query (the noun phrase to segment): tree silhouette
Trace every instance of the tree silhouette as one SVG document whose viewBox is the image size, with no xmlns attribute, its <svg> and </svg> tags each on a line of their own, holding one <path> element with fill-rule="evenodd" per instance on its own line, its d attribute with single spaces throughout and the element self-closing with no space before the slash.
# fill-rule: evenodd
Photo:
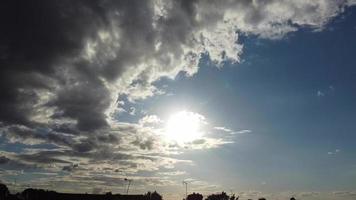
<svg viewBox="0 0 356 200">
<path fill-rule="evenodd" d="M 5 184 L 1 184 L 0 182 L 0 199 L 3 200 L 1 199 L 6 199 L 9 195 L 9 191 L 6 185 Z"/>
<path fill-rule="evenodd" d="M 186 200 L 203 200 L 203 195 L 198 193 L 192 193 L 194 194 L 190 194 L 188 195 Z"/>
<path fill-rule="evenodd" d="M 224 192 L 220 193 L 222 194 L 212 194 L 207 197 L 206 200 L 229 200 L 230 197 Z"/>
<path fill-rule="evenodd" d="M 146 195 L 148 198 L 148 200 L 162 200 L 162 196 L 158 193 L 155 191 L 154 192 L 150 193 L 152 192 L 148 192 Z"/>
<path fill-rule="evenodd" d="M 238 200 L 239 198 L 239 196 L 237 197 L 236 198 L 234 193 L 232 196 L 230 196 L 229 200 Z"/>
</svg>

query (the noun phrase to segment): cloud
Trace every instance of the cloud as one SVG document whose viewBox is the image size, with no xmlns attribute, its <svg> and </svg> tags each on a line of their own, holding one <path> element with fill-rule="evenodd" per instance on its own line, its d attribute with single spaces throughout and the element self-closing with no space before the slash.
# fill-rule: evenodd
<svg viewBox="0 0 356 200">
<path fill-rule="evenodd" d="M 233 132 L 233 134 L 245 134 L 253 132 L 252 131 L 248 129 L 245 129 L 241 130 Z"/>
<path fill-rule="evenodd" d="M 147 115 L 145 116 L 139 120 L 139 124 L 146 125 L 154 125 L 162 123 L 162 121 L 158 116 L 154 115 Z"/>
<path fill-rule="evenodd" d="M 93 187 L 92 194 L 99 194 L 103 193 L 103 188 Z"/>
<path fill-rule="evenodd" d="M 342 151 L 339 149 L 335 149 L 334 151 L 330 151 L 326 154 L 331 155 L 335 155 L 340 153 Z"/>
<path fill-rule="evenodd" d="M 219 131 L 220 131 L 234 135 L 235 134 L 243 134 L 250 133 L 253 131 L 246 129 L 235 131 L 231 129 L 225 127 L 221 127 L 217 126 L 219 127 L 215 127 L 212 129 Z"/>
<path fill-rule="evenodd" d="M 327 95 L 332 95 L 335 91 L 335 87 L 332 85 L 331 85 L 326 88 L 322 90 L 318 90 L 316 94 L 318 97 L 323 97 Z"/>
<path fill-rule="evenodd" d="M 182 71 L 191 76 L 198 71 L 198 64 L 201 54 L 207 53 L 214 62 L 220 64 L 227 60 L 238 62 L 243 46 L 237 42 L 239 33 L 256 35 L 267 38 L 279 38 L 301 26 L 308 26 L 315 29 L 322 29 L 331 18 L 342 12 L 347 3 L 340 1 L 223 1 L 169 1 L 153 0 L 144 2 L 138 1 L 126 1 L 84 2 L 60 1 L 52 3 L 44 3 L 38 0 L 33 3 L 6 1 L 1 11 L 4 21 L 1 36 L 1 83 L 3 94 L 1 98 L 1 111 L 0 120 L 6 124 L 19 124 L 32 127 L 41 124 L 63 124 L 64 122 L 74 124 L 79 131 L 90 132 L 101 128 L 110 127 L 109 121 L 110 113 L 115 112 L 117 105 L 116 100 L 119 94 L 125 94 L 133 101 L 164 92 L 152 84 L 164 76 L 174 78 L 178 72 Z M 47 16 L 45 21 L 41 20 L 43 16 Z"/>
<path fill-rule="evenodd" d="M 320 97 L 326 96 L 325 95 L 322 91 L 318 90 L 317 92 L 317 96 Z"/>
<path fill-rule="evenodd" d="M 131 115 L 135 115 L 136 113 L 136 108 L 134 107 L 130 107 L 129 115 L 130 114 Z"/>
<path fill-rule="evenodd" d="M 214 127 L 215 130 L 217 130 L 225 132 L 234 132 L 232 130 L 225 127 Z"/>
<path fill-rule="evenodd" d="M 355 5 L 356 3 L 356 1 L 354 0 L 348 0 L 347 2 L 349 6 Z"/>
<path fill-rule="evenodd" d="M 356 196 L 356 191 L 335 191 L 331 193 L 335 196 L 342 196 L 349 197 L 351 198 Z"/>
<path fill-rule="evenodd" d="M 0 164 L 7 164 L 10 160 L 10 159 L 4 156 L 0 156 Z"/>
<path fill-rule="evenodd" d="M 184 171 L 173 171 L 171 172 L 161 172 L 157 173 L 160 175 L 167 176 L 178 176 L 185 175 L 188 173 Z"/>
<path fill-rule="evenodd" d="M 235 142 L 228 140 L 220 138 L 216 139 L 217 138 L 211 138 L 203 137 L 205 138 L 198 139 L 191 142 L 185 143 L 184 148 L 189 149 L 206 149 L 217 148 L 223 145 L 233 143 Z"/>
<path fill-rule="evenodd" d="M 316 196 L 320 196 L 320 192 L 317 192 L 314 191 L 310 192 L 302 192 L 298 193 L 298 197 L 299 196 L 303 198 Z"/>
<path fill-rule="evenodd" d="M 72 171 L 77 168 L 78 168 L 78 164 L 74 164 L 72 165 L 68 165 L 63 167 L 62 170 L 65 171 L 71 172 Z"/>
<path fill-rule="evenodd" d="M 146 139 L 148 140 L 143 140 L 139 138 L 136 139 L 136 140 L 132 142 L 132 144 L 138 146 L 142 149 L 153 149 L 154 144 L 154 140 L 151 138 Z"/>
<path fill-rule="evenodd" d="M 6 152 L 1 152 L 0 150 L 0 169 L 8 171 L 9 170 L 13 170 L 20 171 L 26 169 L 33 169 L 37 168 L 37 166 L 32 164 L 17 160 L 14 156 L 13 154 L 10 154 Z"/>
<path fill-rule="evenodd" d="M 136 104 L 140 100 L 165 93 L 164 88 L 159 88 L 156 83 L 163 77 L 174 78 L 179 72 L 191 77 L 198 72 L 200 59 L 205 53 L 217 67 L 223 67 L 225 62 L 238 63 L 243 50 L 243 45 L 239 40 L 240 35 L 255 35 L 262 38 L 273 39 L 280 39 L 301 27 L 308 27 L 312 30 L 322 30 L 331 19 L 342 12 L 346 6 L 354 5 L 354 1 L 303 0 L 289 1 L 265 1 L 171 0 L 75 1 L 66 0 L 58 1 L 22 1 L 4 0 L 0 9 L 1 28 L 0 37 L 0 131 L 8 143 L 20 143 L 27 149 L 23 152 L 9 153 L 0 158 L 2 165 L 15 165 L 19 167 L 38 167 L 59 171 L 76 163 L 80 163 L 76 173 L 93 173 L 99 168 L 103 170 L 111 167 L 114 172 L 117 168 L 124 173 L 136 173 L 140 171 L 153 171 L 162 168 L 173 168 L 176 163 L 191 163 L 188 161 L 170 158 L 170 155 L 179 153 L 180 149 L 163 142 L 157 136 L 158 128 L 147 124 L 160 124 L 160 120 L 152 115 L 142 119 L 137 123 L 129 123 L 118 121 L 117 116 L 123 114 L 125 103 L 118 99 L 124 95 L 130 103 Z M 215 148 L 230 142 L 220 138 L 212 138 L 204 137 L 191 142 L 185 146 L 192 149 Z M 126 112 L 134 115 L 138 115 L 134 104 Z M 48 144 L 48 148 L 34 148 L 40 144 Z M 221 132 L 229 130 L 220 127 Z"/>
</svg>

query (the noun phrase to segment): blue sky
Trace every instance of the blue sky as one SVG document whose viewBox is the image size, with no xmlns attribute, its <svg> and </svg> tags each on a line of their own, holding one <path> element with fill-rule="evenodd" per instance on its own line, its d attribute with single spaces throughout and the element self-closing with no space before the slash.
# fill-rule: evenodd
<svg viewBox="0 0 356 200">
<path fill-rule="evenodd" d="M 19 191 L 27 187 L 52 189 L 64 192 L 106 192 L 123 193 L 127 185 L 125 178 L 133 179 L 132 193 L 141 193 L 157 189 L 167 200 L 184 198 L 183 180 L 189 181 L 189 190 L 206 194 L 223 191 L 233 192 L 245 199 L 264 196 L 270 199 L 286 199 L 294 195 L 298 199 L 315 200 L 322 199 L 339 200 L 354 199 L 356 194 L 356 137 L 355 133 L 356 107 L 356 14 L 355 1 L 222 1 L 161 1 L 152 0 L 143 3 L 139 1 L 95 3 L 79 3 L 73 6 L 69 0 L 60 5 L 22 4 L 15 29 L 9 19 L 1 41 L 1 69 L 0 128 L 0 181 L 6 183 L 12 191 Z M 43 15 L 49 16 L 48 23 L 38 20 Z M 18 6 L 8 2 L 8 10 Z M 4 17 L 13 17 L 12 12 L 5 12 Z"/>
<path fill-rule="evenodd" d="M 192 77 L 179 76 L 174 80 L 157 81 L 157 85 L 167 87 L 168 95 L 157 96 L 138 103 L 149 113 L 165 116 L 168 109 L 188 109 L 202 114 L 215 124 L 219 124 L 235 130 L 244 129 L 253 130 L 249 134 L 234 137 L 235 143 L 226 145 L 218 149 L 205 152 L 190 152 L 181 157 L 193 160 L 198 164 L 189 171 L 199 179 L 225 184 L 225 187 L 249 189 L 256 188 L 269 191 L 277 189 L 282 190 L 353 190 L 355 185 L 356 163 L 354 156 L 356 152 L 354 119 L 356 119 L 355 78 L 356 77 L 354 52 L 356 52 L 356 24 L 355 8 L 347 10 L 343 15 L 332 20 L 323 31 L 315 31 L 305 28 L 291 34 L 282 39 L 274 40 L 262 39 L 251 36 L 244 36 L 239 40 L 244 46 L 241 63 L 236 64 L 226 63 L 223 69 L 216 68 L 206 56 L 201 59 L 199 72 Z"/>
</svg>

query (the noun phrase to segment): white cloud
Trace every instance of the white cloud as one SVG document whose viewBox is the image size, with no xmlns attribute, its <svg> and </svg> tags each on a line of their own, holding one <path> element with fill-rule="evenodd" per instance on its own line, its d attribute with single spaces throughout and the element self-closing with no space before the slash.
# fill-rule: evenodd
<svg viewBox="0 0 356 200">
<path fill-rule="evenodd" d="M 320 97 L 326 96 L 325 95 L 322 91 L 318 90 L 317 92 L 317 96 Z"/>
<path fill-rule="evenodd" d="M 246 129 L 242 130 L 241 130 L 233 132 L 233 134 L 243 134 L 250 133 L 253 131 Z"/>
<path fill-rule="evenodd" d="M 139 120 L 139 124 L 146 125 L 155 125 L 159 124 L 163 122 L 157 115 L 145 115 L 144 117 Z"/>
<path fill-rule="evenodd" d="M 185 143 L 184 146 L 185 149 L 204 149 L 208 149 L 217 148 L 222 146 L 228 144 L 234 143 L 234 141 L 223 139 L 225 138 L 214 138 L 202 137 L 204 138 L 193 140 L 195 141 Z"/>
<path fill-rule="evenodd" d="M 234 132 L 232 130 L 225 127 L 214 127 L 215 130 L 219 130 L 225 132 Z"/>
<path fill-rule="evenodd" d="M 339 149 L 335 149 L 334 151 L 330 151 L 326 154 L 331 155 L 335 155 L 341 152 L 341 150 Z"/>
<path fill-rule="evenodd" d="M 157 174 L 165 176 L 178 176 L 185 175 L 188 173 L 185 171 L 173 171 L 171 172 L 161 172 L 157 173 Z"/>
<path fill-rule="evenodd" d="M 238 134 L 243 134 L 250 133 L 253 131 L 246 129 L 235 131 L 231 129 L 225 127 L 221 127 L 217 126 L 219 127 L 214 127 L 215 130 L 220 131 L 231 134 L 231 135 Z"/>
<path fill-rule="evenodd" d="M 130 109 L 129 114 L 131 115 L 135 115 L 136 113 L 136 108 L 134 107 L 130 107 L 129 111 Z"/>
<path fill-rule="evenodd" d="M 331 193 L 335 196 L 340 196 L 352 198 L 356 197 L 356 191 L 335 191 Z"/>
<path fill-rule="evenodd" d="M 323 97 L 328 95 L 332 95 L 335 91 L 335 87 L 333 85 L 329 85 L 327 88 L 320 90 L 317 91 L 316 95 L 319 97 Z"/>
<path fill-rule="evenodd" d="M 350 6 L 356 5 L 356 0 L 347 0 L 347 4 Z"/>
<path fill-rule="evenodd" d="M 154 44 L 155 48 L 150 57 L 136 67 L 125 72 L 118 82 L 121 87 L 120 91 L 130 96 L 132 100 L 145 98 L 157 94 L 158 89 L 150 84 L 163 76 L 174 78 L 179 71 L 184 71 L 189 75 L 195 74 L 198 70 L 198 64 L 201 53 L 208 53 L 210 57 L 217 65 L 221 67 L 223 62 L 227 60 L 234 62 L 239 62 L 241 54 L 243 50 L 243 44 L 238 44 L 238 37 L 239 33 L 257 35 L 264 38 L 275 39 L 284 37 L 288 33 L 296 31 L 302 26 L 307 26 L 312 29 L 319 30 L 323 29 L 329 21 L 332 18 L 343 11 L 343 7 L 348 5 L 341 1 L 331 1 L 325 0 L 311 1 L 305 0 L 283 1 L 208 1 L 198 1 L 195 3 L 191 3 L 192 8 L 191 13 L 183 13 L 189 11 L 183 10 L 173 1 L 161 1 L 154 1 L 155 14 L 153 18 L 153 30 L 161 33 Z M 169 24 L 170 20 L 176 20 L 176 24 Z M 128 86 L 134 81 L 138 81 L 140 83 Z M 178 30 L 183 31 L 180 36 L 174 34 L 179 34 Z M 165 35 L 166 30 L 171 36 Z M 166 39 L 170 36 L 170 40 Z"/>
</svg>

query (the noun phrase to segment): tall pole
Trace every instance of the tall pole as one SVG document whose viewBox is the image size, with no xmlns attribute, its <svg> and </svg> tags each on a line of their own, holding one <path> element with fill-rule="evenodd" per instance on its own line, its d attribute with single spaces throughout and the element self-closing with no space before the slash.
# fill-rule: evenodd
<svg viewBox="0 0 356 200">
<path fill-rule="evenodd" d="M 186 200 L 187 200 L 187 192 L 188 186 L 187 188 L 188 182 L 184 181 L 183 180 L 183 184 L 185 184 L 186 194 Z"/>
<path fill-rule="evenodd" d="M 188 186 L 187 188 L 188 184 L 187 182 L 186 184 L 186 200 L 187 198 L 187 192 Z"/>
<path fill-rule="evenodd" d="M 127 194 L 129 194 L 129 189 L 131 184 L 131 180 L 129 180 L 127 191 Z"/>
<path fill-rule="evenodd" d="M 130 186 L 132 181 L 131 179 L 124 178 L 126 179 L 123 180 L 128 181 L 128 185 L 126 193 L 128 196 Z"/>
</svg>

